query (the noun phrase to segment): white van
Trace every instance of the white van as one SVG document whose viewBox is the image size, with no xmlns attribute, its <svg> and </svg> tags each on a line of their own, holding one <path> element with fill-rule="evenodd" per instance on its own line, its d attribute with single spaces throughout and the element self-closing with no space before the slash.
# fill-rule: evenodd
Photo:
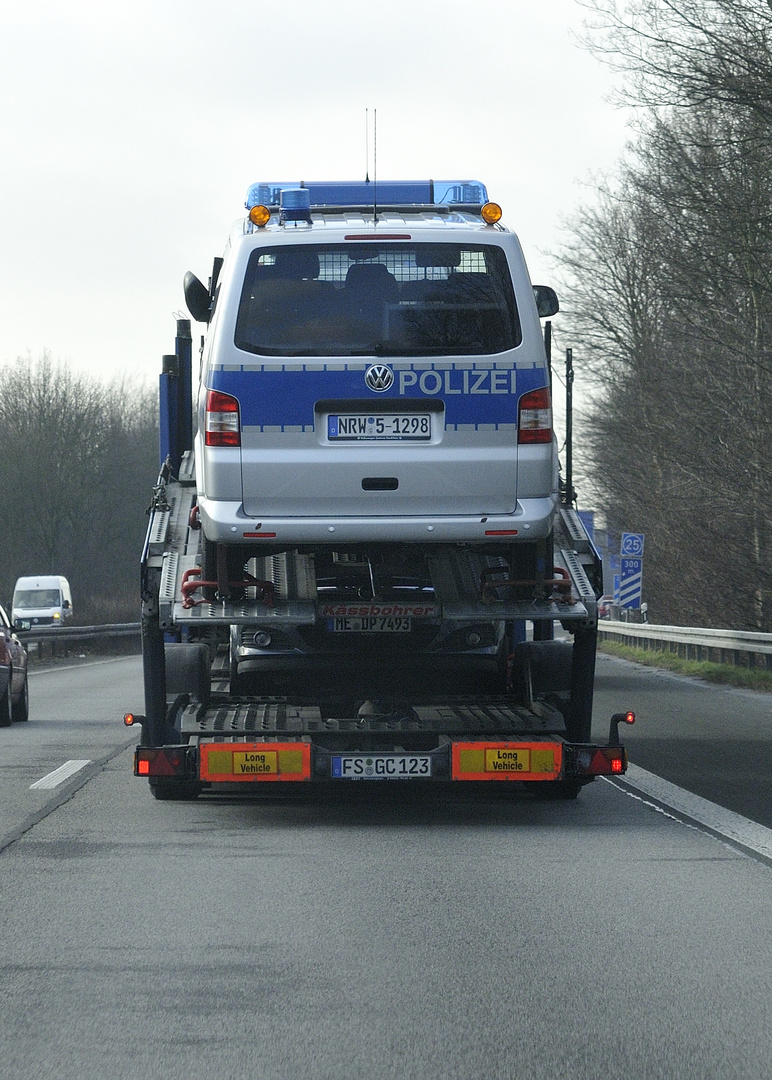
<svg viewBox="0 0 772 1080">
<path fill-rule="evenodd" d="M 15 625 L 44 626 L 60 626 L 72 616 L 72 600 L 70 587 L 66 578 L 58 575 L 25 576 L 18 579 L 15 586 L 12 603 L 12 620 Z"/>
</svg>

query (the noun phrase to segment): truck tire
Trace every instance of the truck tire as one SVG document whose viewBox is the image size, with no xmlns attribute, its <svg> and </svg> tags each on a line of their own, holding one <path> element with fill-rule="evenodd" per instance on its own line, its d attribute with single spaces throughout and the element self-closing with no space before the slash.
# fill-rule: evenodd
<svg viewBox="0 0 772 1080">
<path fill-rule="evenodd" d="M 210 689 L 210 663 L 208 647 L 203 643 L 166 643 L 164 648 L 166 679 L 166 696 L 167 702 L 181 694 L 187 694 L 193 700 L 206 707 L 209 703 Z"/>
<path fill-rule="evenodd" d="M 591 742 L 592 715 L 597 637 L 597 626 L 591 627 L 577 627 L 574 636 L 574 644 L 572 650 L 572 661 L 569 711 L 566 717 L 566 726 L 569 739 L 574 742 L 585 743 Z"/>
<path fill-rule="evenodd" d="M 583 785 L 580 781 L 572 779 L 555 781 L 537 781 L 532 784 L 533 793 L 538 800 L 545 801 L 567 801 L 576 799 Z"/>
<path fill-rule="evenodd" d="M 571 687 L 572 647 L 569 643 L 550 641 L 532 641 L 519 643 L 514 647 L 511 674 L 512 690 L 520 703 L 528 707 L 541 696 L 548 694 L 564 696 L 567 705 Z"/>
<path fill-rule="evenodd" d="M 181 781 L 153 779 L 149 781 L 152 794 L 158 801 L 192 801 L 196 799 L 203 789 L 203 785 L 196 781 Z"/>
<path fill-rule="evenodd" d="M 520 643 L 514 649 L 511 675 L 512 691 L 519 703 L 528 707 L 540 697 L 561 710 L 564 716 L 567 738 L 573 742 L 585 743 L 591 740 L 592 706 L 596 639 L 593 631 L 576 630 L 574 643 L 554 641 L 539 641 Z"/>
</svg>

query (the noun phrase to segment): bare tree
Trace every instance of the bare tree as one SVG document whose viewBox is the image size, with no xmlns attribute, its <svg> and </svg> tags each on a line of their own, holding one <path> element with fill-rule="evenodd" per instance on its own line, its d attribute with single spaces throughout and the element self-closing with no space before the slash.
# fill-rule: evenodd
<svg viewBox="0 0 772 1080">
<path fill-rule="evenodd" d="M 772 198 L 769 191 L 772 152 L 757 114 L 712 103 L 653 116 L 615 183 L 602 188 L 597 205 L 576 215 L 564 260 L 573 278 L 568 292 L 572 333 L 593 374 L 596 399 L 587 416 L 595 482 L 609 518 L 628 529 L 648 532 L 647 587 L 657 619 L 764 629 L 772 628 L 770 564 L 772 560 L 772 523 L 766 501 L 772 445 L 772 360 L 769 337 L 772 326 L 772 291 L 769 278 L 772 249 Z"/>
<path fill-rule="evenodd" d="M 612 0 L 583 0 L 590 13 L 587 42 L 591 50 L 631 77 L 620 95 L 629 104 L 651 108 L 700 106 L 710 102 L 754 112 L 767 122 L 772 116 L 772 2 L 763 0 L 633 0 L 623 3 Z"/>
<path fill-rule="evenodd" d="M 3 524 L 3 559 L 0 583 L 3 599 L 8 601 L 17 575 L 62 572 L 72 581 L 77 615 L 84 616 L 97 605 L 128 618 L 136 608 L 138 563 L 144 530 L 144 511 L 157 467 L 157 409 L 148 390 L 125 383 L 107 384 L 74 372 L 45 355 L 35 361 L 24 359 L 0 369 L 0 520 Z"/>
</svg>

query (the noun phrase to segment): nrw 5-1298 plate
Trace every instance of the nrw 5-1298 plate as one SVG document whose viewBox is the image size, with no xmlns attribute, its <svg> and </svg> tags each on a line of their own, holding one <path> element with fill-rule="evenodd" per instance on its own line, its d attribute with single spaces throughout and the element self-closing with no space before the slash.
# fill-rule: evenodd
<svg viewBox="0 0 772 1080">
<path fill-rule="evenodd" d="M 350 754 L 332 755 L 331 762 L 331 775 L 333 779 L 374 780 L 422 779 L 431 777 L 431 756 L 427 754 Z"/>
<path fill-rule="evenodd" d="M 429 412 L 419 414 L 365 414 L 329 415 L 327 419 L 328 438 L 333 441 L 382 439 L 411 440 L 429 440 L 431 436 L 431 418 Z"/>
</svg>

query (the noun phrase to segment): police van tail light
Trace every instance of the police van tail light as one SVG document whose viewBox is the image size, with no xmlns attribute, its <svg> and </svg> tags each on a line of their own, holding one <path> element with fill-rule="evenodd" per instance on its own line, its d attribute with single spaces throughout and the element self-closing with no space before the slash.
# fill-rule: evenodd
<svg viewBox="0 0 772 1080">
<path fill-rule="evenodd" d="M 552 441 L 552 415 L 550 389 L 545 387 L 525 394 L 520 399 L 518 414 L 518 443 L 522 444 L 535 443 L 548 443 Z"/>
<path fill-rule="evenodd" d="M 205 434 L 205 442 L 206 446 L 240 447 L 240 425 L 239 404 L 237 399 L 229 395 L 213 390 L 207 392 L 206 407 Z"/>
</svg>

